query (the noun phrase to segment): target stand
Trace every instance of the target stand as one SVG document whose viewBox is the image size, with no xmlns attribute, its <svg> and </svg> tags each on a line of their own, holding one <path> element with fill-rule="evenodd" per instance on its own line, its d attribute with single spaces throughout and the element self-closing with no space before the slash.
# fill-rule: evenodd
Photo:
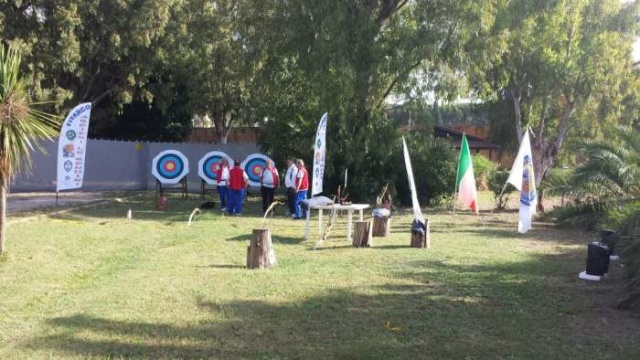
<svg viewBox="0 0 640 360">
<path fill-rule="evenodd" d="M 185 176 L 176 184 L 164 184 L 158 180 L 156 180 L 156 193 L 159 197 L 163 197 L 165 194 L 165 192 L 180 192 L 181 199 L 186 200 L 188 199 L 188 188 L 187 177 Z"/>
<path fill-rule="evenodd" d="M 216 194 L 218 194 L 216 185 L 209 185 L 205 180 L 201 180 L 201 184 L 200 197 L 201 201 L 205 201 L 207 193 L 211 194 L 212 198 L 215 198 Z"/>
<path fill-rule="evenodd" d="M 160 197 L 164 196 L 165 192 L 172 191 L 180 192 L 182 199 L 188 199 L 188 189 L 187 176 L 189 169 L 188 159 L 180 152 L 176 150 L 165 150 L 158 154 L 152 161 L 152 173 L 156 179 L 156 194 Z"/>
</svg>

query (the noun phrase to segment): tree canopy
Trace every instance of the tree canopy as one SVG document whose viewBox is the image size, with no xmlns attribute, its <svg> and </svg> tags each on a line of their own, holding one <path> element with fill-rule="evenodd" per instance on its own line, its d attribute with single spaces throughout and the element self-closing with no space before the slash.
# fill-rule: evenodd
<svg viewBox="0 0 640 360">
<path fill-rule="evenodd" d="M 0 38 L 23 53 L 23 68 L 32 79 L 31 93 L 38 100 L 51 101 L 50 111 L 61 114 L 83 100 L 94 103 L 91 136 L 179 140 L 189 131 L 194 117 L 209 118 L 223 141 L 234 124 L 261 124 L 266 131 L 261 144 L 278 162 L 291 155 L 311 160 L 311 141 L 320 115 L 329 111 L 329 146 L 332 162 L 327 166 L 328 188 L 335 188 L 346 168 L 354 175 L 353 190 L 369 197 L 371 183 L 392 160 L 398 125 L 387 113 L 400 102 L 448 101 L 471 94 L 481 97 L 489 109 L 499 109 L 502 122 L 516 138 L 525 127 L 532 126 L 537 182 L 555 163 L 568 136 L 600 136 L 613 124 L 638 122 L 638 75 L 631 70 L 631 50 L 637 34 L 639 1 L 599 0 L 494 0 L 490 1 L 408 0 L 299 1 L 277 0 L 134 0 L 40 1 L 8 1 L 0 3 Z"/>
</svg>

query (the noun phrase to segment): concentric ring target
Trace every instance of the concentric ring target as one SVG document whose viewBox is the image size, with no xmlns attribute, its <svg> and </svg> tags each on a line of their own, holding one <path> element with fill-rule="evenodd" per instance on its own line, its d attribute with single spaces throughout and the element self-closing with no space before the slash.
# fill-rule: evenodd
<svg viewBox="0 0 640 360">
<path fill-rule="evenodd" d="M 165 150 L 157 155 L 152 162 L 152 174 L 163 184 L 177 184 L 182 178 L 188 174 L 189 170 L 188 159 L 180 152 L 176 150 Z"/>
<path fill-rule="evenodd" d="M 262 174 L 262 170 L 266 167 L 267 160 L 271 160 L 270 158 L 264 155 L 257 153 L 253 153 L 255 154 L 248 155 L 242 162 L 241 166 L 247 174 L 249 179 L 249 185 L 254 186 L 260 186 L 260 175 Z"/>
<path fill-rule="evenodd" d="M 233 168 L 233 160 L 225 153 L 221 151 L 212 151 L 207 153 L 199 160 L 198 165 L 198 174 L 204 181 L 210 185 L 215 185 L 217 181 L 217 173 L 222 159 L 227 159 L 229 163 L 229 168 Z"/>
</svg>

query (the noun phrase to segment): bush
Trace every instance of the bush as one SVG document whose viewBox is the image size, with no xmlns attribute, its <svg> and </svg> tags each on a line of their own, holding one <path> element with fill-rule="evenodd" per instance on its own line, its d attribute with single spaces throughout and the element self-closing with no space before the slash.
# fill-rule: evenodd
<svg viewBox="0 0 640 360">
<path fill-rule="evenodd" d="M 421 133 L 414 133 L 405 135 L 410 154 L 419 202 L 422 206 L 442 203 L 455 192 L 456 167 L 457 156 L 449 141 L 435 138 L 427 134 Z M 395 183 L 399 202 L 405 205 L 411 205 L 411 197 L 404 163 L 401 142 L 392 160 L 397 176 Z"/>
<path fill-rule="evenodd" d="M 476 179 L 476 185 L 478 190 L 486 190 L 488 187 L 488 181 L 491 174 L 495 171 L 496 165 L 491 161 L 484 156 L 480 154 L 473 154 L 472 157 L 473 166 L 475 179 Z"/>
<path fill-rule="evenodd" d="M 494 199 L 496 203 L 496 207 L 499 211 L 505 209 L 511 194 L 516 189 L 513 185 L 509 184 L 505 185 L 507 180 L 509 176 L 509 171 L 501 169 L 494 168 L 489 177 L 488 186 L 490 191 L 492 191 Z"/>
</svg>

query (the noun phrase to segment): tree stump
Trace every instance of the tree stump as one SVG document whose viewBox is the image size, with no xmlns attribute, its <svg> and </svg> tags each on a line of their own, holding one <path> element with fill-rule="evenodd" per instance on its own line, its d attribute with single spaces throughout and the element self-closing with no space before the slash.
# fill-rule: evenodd
<svg viewBox="0 0 640 360">
<path fill-rule="evenodd" d="M 391 218 L 384 216 L 386 217 L 374 217 L 372 235 L 374 237 L 386 237 L 390 235 L 391 229 Z"/>
<path fill-rule="evenodd" d="M 355 233 L 352 244 L 355 247 L 371 247 L 372 230 L 371 221 L 355 221 Z"/>
<path fill-rule="evenodd" d="M 276 259 L 271 236 L 269 229 L 253 229 L 252 238 L 251 242 L 247 250 L 247 269 L 257 269 L 270 268 L 276 264 Z"/>
<path fill-rule="evenodd" d="M 427 218 L 425 221 L 425 229 L 424 233 L 417 231 L 412 230 L 411 235 L 411 247 L 418 248 L 430 248 L 430 236 L 429 221 Z"/>
</svg>

